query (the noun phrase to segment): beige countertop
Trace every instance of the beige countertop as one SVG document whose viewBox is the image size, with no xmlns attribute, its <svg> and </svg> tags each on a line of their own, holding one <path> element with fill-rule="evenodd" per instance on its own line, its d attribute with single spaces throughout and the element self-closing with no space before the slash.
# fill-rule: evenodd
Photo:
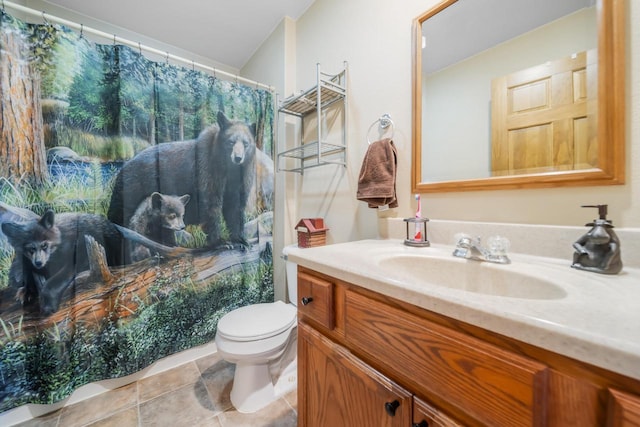
<svg viewBox="0 0 640 427">
<path fill-rule="evenodd" d="M 640 269 L 625 267 L 619 275 L 606 275 L 571 269 L 569 260 L 510 253 L 511 264 L 503 265 L 460 259 L 452 256 L 453 246 L 433 244 L 426 248 L 408 247 L 399 239 L 349 241 L 348 242 L 313 248 L 291 248 L 288 254 L 289 260 L 314 270 L 423 308 L 588 363 L 640 380 Z M 501 296 L 499 290 L 493 295 L 477 291 L 438 285 L 439 277 L 498 277 L 504 273 L 517 277 L 533 278 L 543 284 L 552 283 L 555 290 L 546 298 L 532 298 L 524 296 Z M 424 256 L 425 261 L 409 268 L 394 268 L 387 260 L 397 257 L 414 260 Z M 511 288 L 517 288 L 518 284 L 508 283 Z M 415 272 L 420 272 L 420 278 L 416 280 Z"/>
</svg>

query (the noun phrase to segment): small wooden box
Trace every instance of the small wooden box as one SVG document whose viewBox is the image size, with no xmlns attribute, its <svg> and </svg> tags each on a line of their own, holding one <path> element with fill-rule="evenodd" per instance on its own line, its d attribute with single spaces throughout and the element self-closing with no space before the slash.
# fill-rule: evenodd
<svg viewBox="0 0 640 427">
<path fill-rule="evenodd" d="M 324 220 L 321 218 L 302 218 L 295 227 L 298 237 L 298 247 L 302 248 L 306 248 L 325 245 L 326 243 L 326 231 L 329 229 L 324 226 Z"/>
</svg>

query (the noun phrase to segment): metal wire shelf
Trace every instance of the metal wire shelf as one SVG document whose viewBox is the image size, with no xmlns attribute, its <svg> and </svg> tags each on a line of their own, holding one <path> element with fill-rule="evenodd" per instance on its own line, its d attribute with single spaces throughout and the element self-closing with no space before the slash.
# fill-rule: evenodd
<svg viewBox="0 0 640 427">
<path fill-rule="evenodd" d="M 334 103 L 342 101 L 344 104 L 342 145 L 324 142 L 322 126 L 318 126 L 318 137 L 316 141 L 304 143 L 294 148 L 278 153 L 277 159 L 278 163 L 278 171 L 297 172 L 303 174 L 305 169 L 330 164 L 335 164 L 346 166 L 346 98 L 347 64 L 345 61 L 343 70 L 335 74 L 330 74 L 322 71 L 319 64 L 317 64 L 317 85 L 297 95 L 293 95 L 280 102 L 279 113 L 296 116 L 302 120 L 300 136 L 302 138 L 305 117 L 310 114 L 316 113 L 319 122 L 324 111 Z M 281 167 L 281 162 L 287 158 L 299 161 L 295 167 Z"/>
</svg>

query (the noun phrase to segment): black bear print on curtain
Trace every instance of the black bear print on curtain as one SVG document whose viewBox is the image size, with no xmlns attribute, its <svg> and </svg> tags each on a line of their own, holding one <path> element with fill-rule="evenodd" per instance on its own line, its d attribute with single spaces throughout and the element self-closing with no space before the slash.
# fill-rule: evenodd
<svg viewBox="0 0 640 427">
<path fill-rule="evenodd" d="M 163 357 L 213 341 L 218 319 L 233 308 L 254 303 L 273 301 L 272 229 L 273 159 L 273 100 L 270 92 L 223 80 L 197 70 L 149 60 L 138 51 L 116 44 L 97 44 L 64 27 L 48 24 L 27 24 L 3 12 L 0 27 L 0 412 L 30 403 L 51 404 L 67 397 L 78 387 L 96 381 L 130 375 Z"/>
</svg>

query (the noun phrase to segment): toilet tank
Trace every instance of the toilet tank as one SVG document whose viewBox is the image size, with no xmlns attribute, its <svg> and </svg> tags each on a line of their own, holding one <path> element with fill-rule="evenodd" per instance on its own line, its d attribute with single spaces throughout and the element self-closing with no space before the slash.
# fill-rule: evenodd
<svg viewBox="0 0 640 427">
<path fill-rule="evenodd" d="M 297 306 L 297 264 L 292 262 L 288 260 L 288 254 L 290 249 L 297 247 L 297 244 L 284 246 L 282 254 L 285 261 L 286 275 L 286 280 L 289 299 L 290 303 Z"/>
</svg>

